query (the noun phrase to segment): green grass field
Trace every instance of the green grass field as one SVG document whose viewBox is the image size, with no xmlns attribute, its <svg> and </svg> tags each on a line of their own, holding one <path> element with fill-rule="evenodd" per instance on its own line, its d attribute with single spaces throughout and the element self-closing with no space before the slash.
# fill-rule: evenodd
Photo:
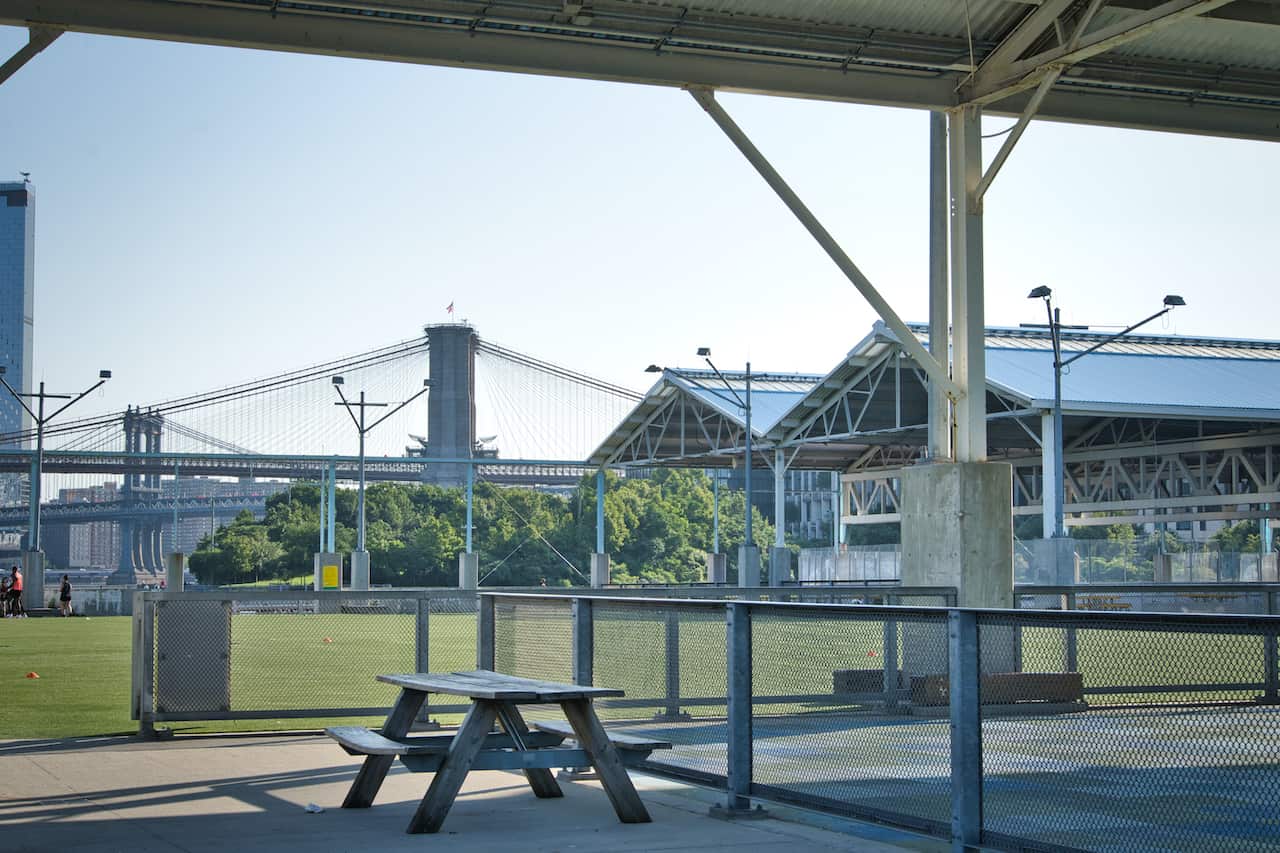
<svg viewBox="0 0 1280 853">
<path fill-rule="evenodd" d="M 413 616 L 354 614 L 293 615 L 239 614 L 232 618 L 230 681 L 232 711 L 386 706 L 394 700 L 394 689 L 375 682 L 375 674 L 415 670 Z M 129 719 L 131 619 L 125 617 L 0 620 L 0 737 L 32 738 L 86 736 L 137 731 L 137 723 Z M 1187 683 L 1256 682 L 1262 681 L 1262 640 L 1258 637 L 1081 630 L 1078 657 L 1086 685 L 1165 684 L 1175 687 Z M 761 617 L 753 625 L 755 688 L 758 695 L 830 694 L 833 670 L 883 668 L 882 623 L 870 621 Z M 624 689 L 629 699 L 657 699 L 665 695 L 665 620 L 620 607 L 597 611 L 594 667 L 596 683 Z M 567 682 L 572 679 L 568 620 L 519 615 L 498 620 L 498 669 Z M 724 697 L 725 691 L 724 627 L 717 612 L 684 612 L 680 624 L 680 697 Z M 474 668 L 475 614 L 432 614 L 428 667 L 436 671 Z M 1059 630 L 1024 630 L 1022 635 L 1023 668 L 1028 671 L 1061 671 L 1065 660 L 1065 634 Z M 316 729 L 332 720 L 282 718 L 261 720 L 163 723 L 182 732 Z M 832 702 L 798 702 L 757 708 L 761 714 L 831 710 Z M 944 641 L 937 626 L 903 627 L 903 635 L 928 630 L 925 642 L 937 652 Z M 661 706 L 639 709 L 606 709 L 607 717 L 649 716 Z M 694 715 L 723 715 L 723 704 L 685 707 Z M 221 666 L 220 657 L 214 653 L 188 664 L 197 667 Z M 1138 701 L 1152 697 L 1110 696 L 1107 701 Z M 1246 698 L 1239 691 L 1205 698 Z"/>
</svg>

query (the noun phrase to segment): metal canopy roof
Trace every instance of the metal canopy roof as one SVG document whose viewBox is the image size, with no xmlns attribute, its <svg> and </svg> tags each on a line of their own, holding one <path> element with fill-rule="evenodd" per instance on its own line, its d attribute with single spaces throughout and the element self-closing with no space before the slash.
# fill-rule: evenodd
<svg viewBox="0 0 1280 853">
<path fill-rule="evenodd" d="M 1230 432 L 1280 423 L 1280 342 L 1134 334 L 1080 360 L 1063 377 L 1065 432 L 1069 439 L 1116 418 L 1157 423 L 1164 439 L 1195 438 L 1210 421 L 1212 430 Z M 882 322 L 825 376 L 790 376 L 784 388 L 762 382 L 766 409 L 757 410 L 753 379 L 753 428 L 761 450 L 784 448 L 791 467 L 845 470 L 856 464 L 881 464 L 912 459 L 927 438 L 927 381 Z M 669 372 L 590 458 L 590 465 L 726 465 L 742 454 L 743 411 L 705 371 L 686 379 Z M 992 328 L 986 335 L 988 434 L 995 456 L 1018 456 L 1037 452 L 1040 413 L 1052 407 L 1052 353 L 1047 330 Z M 1063 332 L 1064 352 L 1080 351 L 1108 336 L 1107 332 Z M 912 324 L 912 331 L 927 341 L 927 326 Z M 740 373 L 730 380 L 741 394 Z M 776 406 L 787 401 L 790 407 L 780 413 Z"/>
<path fill-rule="evenodd" d="M 1000 114 L 1020 114 L 1038 83 L 1053 75 L 1039 118 L 1270 140 L 1280 139 L 1280 0 L 980 0 L 584 0 L 111 0 L 4 0 L 0 23 L 32 27 L 33 54 L 62 30 L 677 86 L 698 85 L 721 89 L 933 109 L 973 103 Z"/>
</svg>

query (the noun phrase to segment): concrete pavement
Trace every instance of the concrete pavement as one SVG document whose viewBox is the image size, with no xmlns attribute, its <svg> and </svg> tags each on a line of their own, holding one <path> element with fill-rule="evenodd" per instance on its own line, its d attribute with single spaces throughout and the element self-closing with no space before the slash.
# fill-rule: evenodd
<svg viewBox="0 0 1280 853">
<path fill-rule="evenodd" d="M 371 810 L 343 810 L 338 808 L 359 764 L 325 737 L 273 736 L 189 737 L 160 742 L 113 738 L 0 742 L 0 847 L 8 851 L 52 851 L 158 853 L 215 851 L 416 851 L 730 851 L 747 848 L 762 853 L 795 853 L 800 850 L 943 851 L 943 842 L 871 826 L 773 808 L 774 819 L 728 822 L 707 817 L 707 805 L 720 799 L 712 792 L 633 773 L 654 822 L 630 826 L 619 823 L 597 782 L 565 782 L 563 800 L 536 800 L 521 775 L 505 772 L 472 773 L 439 835 L 410 837 L 403 832 L 431 777 L 394 768 Z M 307 813 L 309 802 L 324 807 L 323 814 Z"/>
</svg>

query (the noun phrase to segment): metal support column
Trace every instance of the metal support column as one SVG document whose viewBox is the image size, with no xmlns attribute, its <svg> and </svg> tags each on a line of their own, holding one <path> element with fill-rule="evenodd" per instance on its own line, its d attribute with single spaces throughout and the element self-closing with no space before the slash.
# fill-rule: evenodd
<svg viewBox="0 0 1280 853">
<path fill-rule="evenodd" d="M 331 463 L 329 467 L 328 486 L 328 494 L 327 533 L 328 543 L 327 552 L 337 553 L 336 542 L 336 463 Z"/>
<path fill-rule="evenodd" d="M 983 224 L 981 205 L 976 193 L 982 174 L 981 151 L 981 108 L 966 107 L 949 112 L 949 133 L 951 206 L 952 376 L 962 393 L 956 404 L 955 460 L 959 462 L 984 462 L 987 455 L 985 399 L 986 383 L 984 339 Z"/>
<path fill-rule="evenodd" d="M 1063 487 L 1063 461 L 1058 455 L 1059 443 L 1057 439 L 1058 422 L 1054 412 L 1044 412 L 1041 416 L 1042 494 L 1042 538 L 1058 537 L 1066 534 L 1057 530 L 1058 520 L 1061 516 L 1061 501 L 1064 494 Z M 1057 578 L 1050 582 L 1057 583 Z"/>
<path fill-rule="evenodd" d="M 466 495 L 466 515 L 465 550 L 467 554 L 473 553 L 473 519 L 474 497 L 474 463 L 469 460 L 467 464 Z"/>
<path fill-rule="evenodd" d="M 947 139 L 946 114 L 939 112 L 930 112 L 929 245 L 929 351 L 942 365 L 949 363 L 949 302 L 947 244 L 949 205 L 947 173 Z M 928 446 L 930 460 L 951 459 L 951 404 L 945 392 L 931 379 L 929 386 Z"/>
<path fill-rule="evenodd" d="M 982 744 L 980 706 L 980 653 L 977 615 L 974 611 L 952 610 L 948 614 L 949 679 L 950 686 L 952 841 L 952 851 L 976 851 L 981 842 L 982 826 Z"/>
<path fill-rule="evenodd" d="M 596 476 L 596 554 L 605 554 L 605 524 L 604 519 L 605 497 L 605 480 L 604 469 L 599 469 Z"/>
<path fill-rule="evenodd" d="M 593 626 L 593 600 L 586 598 L 575 597 L 572 601 L 573 673 L 573 680 L 576 685 L 593 686 L 594 627 Z"/>
<path fill-rule="evenodd" d="M 733 817 L 752 815 L 750 793 L 753 774 L 752 731 L 752 636 L 750 603 L 743 601 L 734 601 L 726 604 L 727 710 L 728 741 L 727 746 L 727 800 L 725 806 L 714 806 L 711 811 L 712 816 Z"/>
<path fill-rule="evenodd" d="M 494 670 L 496 654 L 495 645 L 495 600 L 493 596 L 481 594 L 478 598 L 477 641 L 477 669 L 486 670 Z"/>
</svg>

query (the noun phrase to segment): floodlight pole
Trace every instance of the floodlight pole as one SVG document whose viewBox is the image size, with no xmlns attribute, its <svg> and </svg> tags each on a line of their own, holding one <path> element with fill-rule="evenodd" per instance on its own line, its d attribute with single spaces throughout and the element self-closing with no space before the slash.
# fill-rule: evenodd
<svg viewBox="0 0 1280 853">
<path fill-rule="evenodd" d="M 39 391 L 34 393 L 21 393 L 12 388 L 4 377 L 5 370 L 0 366 L 0 383 L 28 414 L 36 424 L 37 443 L 35 456 L 32 461 L 30 493 L 30 506 L 28 551 L 41 551 L 41 521 L 40 517 L 41 479 L 43 466 L 44 428 L 47 423 L 105 383 L 111 376 L 111 371 L 99 371 L 99 381 L 78 394 L 57 394 L 45 392 L 45 382 L 39 383 Z M 45 399 L 69 400 L 46 417 L 45 413 Z M 38 401 L 35 412 L 29 407 L 24 398 L 30 398 Z"/>
<path fill-rule="evenodd" d="M 367 402 L 365 392 L 360 391 L 359 402 L 349 402 L 342 390 L 343 376 L 333 376 L 332 383 L 340 398 L 340 402 L 334 404 L 344 406 L 356 427 L 359 435 L 358 489 L 358 522 L 356 551 L 363 554 L 366 550 L 365 473 L 365 440 L 367 433 L 425 393 L 430 389 L 430 380 L 424 380 L 422 389 L 372 423 L 366 426 L 366 408 L 386 408 L 393 404 L 382 402 Z M 367 576 L 363 579 L 361 584 L 357 585 L 354 562 L 352 572 L 353 588 L 362 589 L 367 587 Z M 359 417 L 351 410 L 359 407 Z"/>
<path fill-rule="evenodd" d="M 1052 471 L 1047 464 L 1044 471 L 1045 487 L 1042 491 L 1042 499 L 1052 501 L 1052 539 L 1067 538 L 1065 524 L 1065 499 L 1064 444 L 1061 382 L 1062 369 L 1108 344 L 1124 337 L 1135 330 L 1185 304 L 1181 296 L 1167 295 L 1161 310 L 1105 338 L 1064 360 L 1062 356 L 1060 309 L 1052 305 L 1052 290 L 1042 285 L 1031 292 L 1027 298 L 1044 298 L 1053 351 L 1054 385 L 1054 403 L 1052 419 Z M 1052 496 L 1049 487 L 1050 477 L 1052 481 Z"/>
</svg>

